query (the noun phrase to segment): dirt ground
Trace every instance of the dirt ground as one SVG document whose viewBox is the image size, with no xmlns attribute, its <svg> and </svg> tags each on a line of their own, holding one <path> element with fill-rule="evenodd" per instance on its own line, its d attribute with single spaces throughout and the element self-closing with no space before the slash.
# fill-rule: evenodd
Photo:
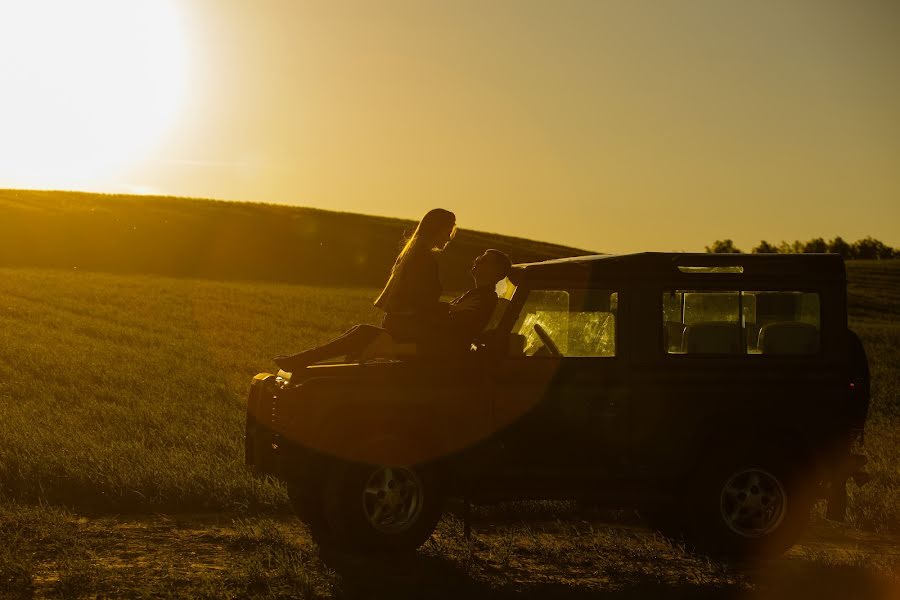
<svg viewBox="0 0 900 600">
<path fill-rule="evenodd" d="M 494 598 L 783 598 L 900 599 L 900 536 L 861 532 L 823 521 L 816 522 L 801 541 L 784 556 L 755 564 L 726 564 L 690 552 L 636 522 L 606 522 L 581 518 L 513 522 L 507 519 L 477 518 L 471 539 L 465 540 L 460 519 L 446 516 L 431 540 L 414 555 L 363 557 L 322 555 L 302 523 L 291 517 L 241 519 L 215 514 L 201 515 L 77 518 L 78 545 L 85 549 L 78 564 L 62 564 L 51 557 L 36 566 L 28 597 L 179 597 Z"/>
</svg>

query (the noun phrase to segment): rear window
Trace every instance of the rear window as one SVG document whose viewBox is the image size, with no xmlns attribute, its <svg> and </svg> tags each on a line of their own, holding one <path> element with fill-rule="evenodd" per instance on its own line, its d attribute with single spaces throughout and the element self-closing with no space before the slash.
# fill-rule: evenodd
<svg viewBox="0 0 900 600">
<path fill-rule="evenodd" d="M 671 290 L 663 293 L 663 336 L 665 353 L 671 354 L 732 355 L 809 355 L 818 353 L 820 346 L 820 299 L 817 293 L 794 291 L 745 291 Z"/>
</svg>

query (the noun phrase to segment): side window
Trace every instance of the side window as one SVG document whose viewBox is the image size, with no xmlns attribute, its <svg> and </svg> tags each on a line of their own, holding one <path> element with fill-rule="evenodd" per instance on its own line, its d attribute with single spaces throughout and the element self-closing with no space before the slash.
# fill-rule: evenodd
<svg viewBox="0 0 900 600">
<path fill-rule="evenodd" d="M 668 354 L 742 354 L 741 312 L 740 293 L 736 291 L 714 292 L 682 290 L 675 290 L 664 293 L 664 337 Z"/>
<path fill-rule="evenodd" d="M 818 294 L 788 291 L 716 291 L 672 290 L 663 293 L 663 335 L 665 351 L 669 354 L 714 354 L 718 355 L 747 354 L 816 354 L 819 350 L 820 311 Z"/>
<path fill-rule="evenodd" d="M 750 354 L 777 355 L 793 354 L 798 355 L 818 353 L 820 348 L 820 299 L 817 293 L 760 291 L 748 292 L 743 295 L 755 297 L 755 309 L 752 319 L 748 319 L 746 324 L 748 335 L 747 349 Z"/>
<path fill-rule="evenodd" d="M 616 316 L 618 305 L 618 293 L 608 290 L 559 290 L 531 290 L 514 329 L 515 335 L 519 338 L 524 349 L 521 353 L 527 356 L 550 355 L 535 329 L 535 325 L 542 327 L 564 356 L 576 357 L 611 357 L 616 355 Z"/>
</svg>

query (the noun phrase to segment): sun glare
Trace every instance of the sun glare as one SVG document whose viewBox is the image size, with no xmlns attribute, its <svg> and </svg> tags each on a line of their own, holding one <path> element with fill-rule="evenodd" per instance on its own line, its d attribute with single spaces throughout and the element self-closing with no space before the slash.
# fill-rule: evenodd
<svg viewBox="0 0 900 600">
<path fill-rule="evenodd" d="M 0 4 L 0 187 L 63 187 L 90 184 L 139 158 L 167 131 L 182 101 L 186 80 L 186 45 L 179 15 L 173 0 L 12 0 Z"/>
</svg>

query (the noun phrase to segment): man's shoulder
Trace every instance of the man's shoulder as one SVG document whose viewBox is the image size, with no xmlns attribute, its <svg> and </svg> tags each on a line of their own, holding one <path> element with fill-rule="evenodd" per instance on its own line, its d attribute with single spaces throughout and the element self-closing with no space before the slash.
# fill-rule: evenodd
<svg viewBox="0 0 900 600">
<path fill-rule="evenodd" d="M 476 288 L 474 291 L 478 294 L 479 299 L 491 302 L 496 302 L 498 299 L 498 295 L 493 287 L 484 287 L 480 288 Z"/>
<path fill-rule="evenodd" d="M 478 312 L 484 314 L 489 318 L 493 312 L 498 302 L 498 297 L 493 288 L 479 288 L 475 289 L 477 301 L 477 308 Z"/>
<path fill-rule="evenodd" d="M 458 302 L 468 299 L 475 299 L 479 304 L 486 303 L 493 303 L 497 301 L 498 297 L 493 287 L 483 287 L 479 288 L 473 288 L 468 290 L 453 301 Z"/>
</svg>

